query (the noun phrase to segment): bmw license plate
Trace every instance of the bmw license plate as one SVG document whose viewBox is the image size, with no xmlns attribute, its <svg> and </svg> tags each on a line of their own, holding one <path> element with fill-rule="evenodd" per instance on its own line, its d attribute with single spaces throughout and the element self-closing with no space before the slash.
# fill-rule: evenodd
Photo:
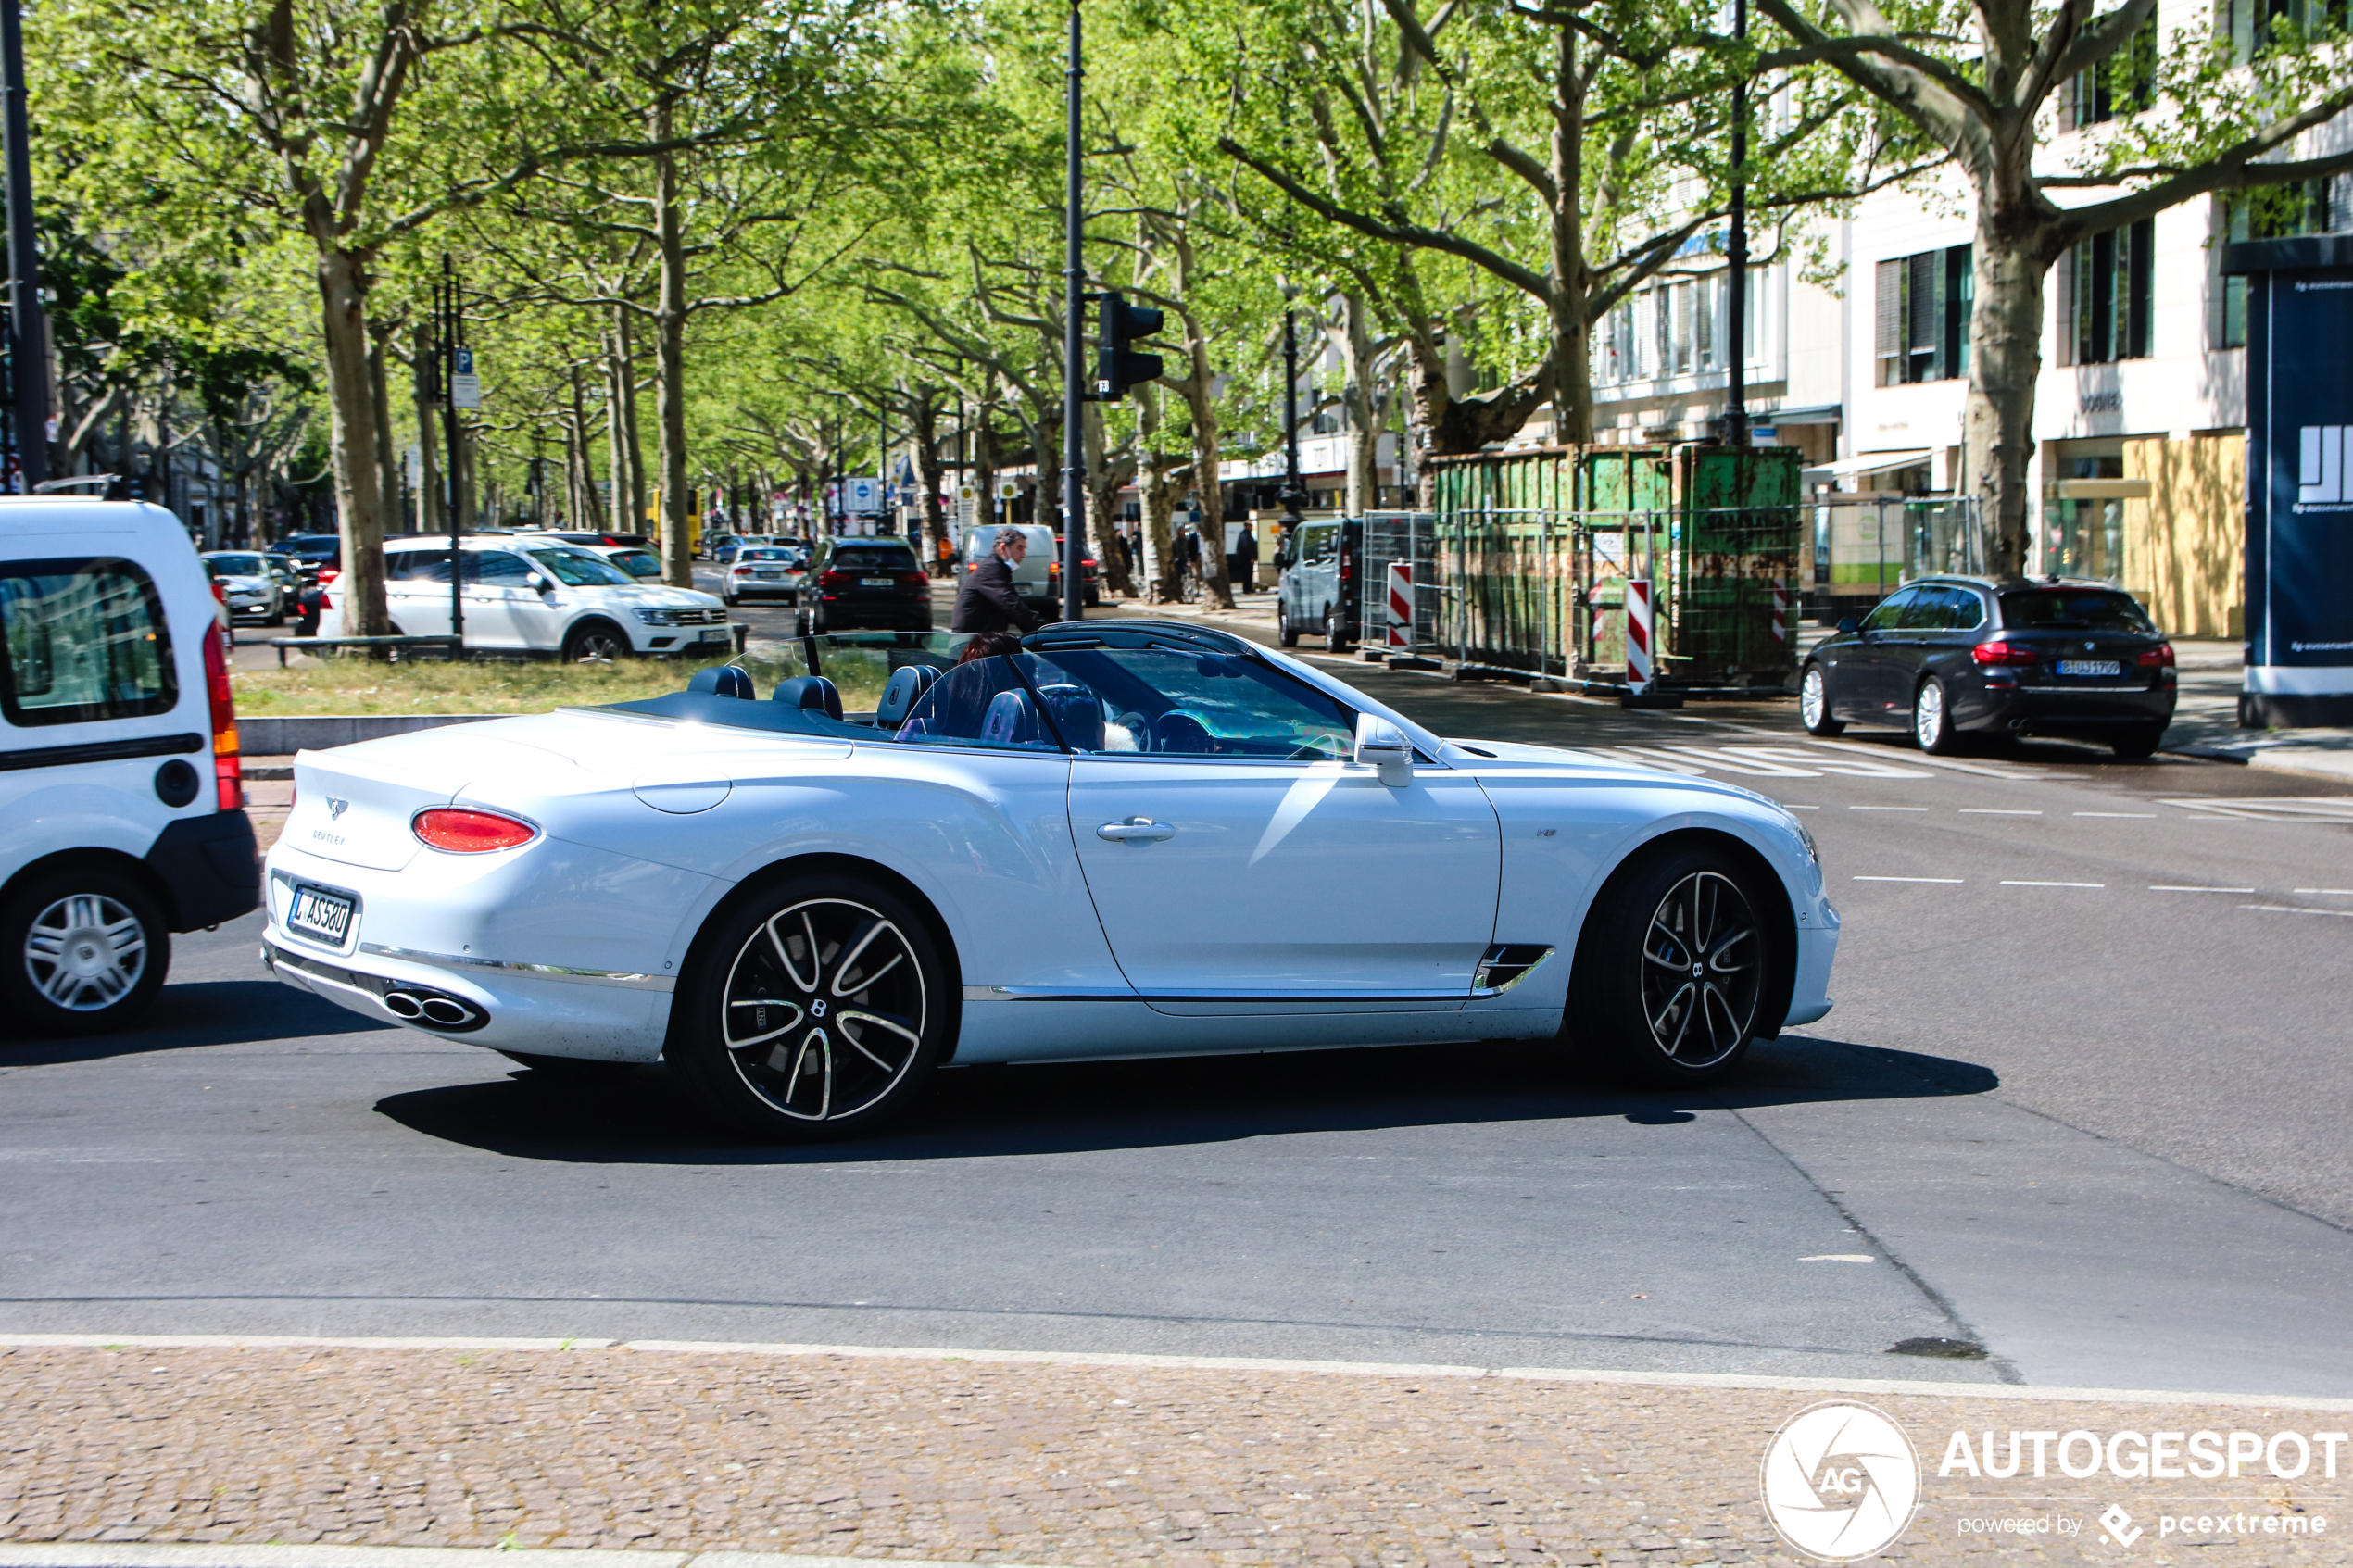
<svg viewBox="0 0 2353 1568">
<path fill-rule="evenodd" d="M 2078 659 L 2062 659 L 2056 662 L 2056 671 L 2062 676 L 2083 677 L 2118 677 L 2123 672 L 2120 660 Z"/>
<path fill-rule="evenodd" d="M 355 907 L 352 898 L 302 884 L 296 885 L 286 919 L 288 929 L 339 947 L 347 937 Z"/>
<path fill-rule="evenodd" d="M 862 577 L 859 581 L 862 587 L 889 587 L 894 585 L 894 579 L 887 577 Z"/>
</svg>

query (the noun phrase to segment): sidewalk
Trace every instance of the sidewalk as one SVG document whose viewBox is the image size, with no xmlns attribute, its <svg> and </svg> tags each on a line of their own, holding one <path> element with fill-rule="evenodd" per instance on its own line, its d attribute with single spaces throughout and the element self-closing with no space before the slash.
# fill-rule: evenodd
<svg viewBox="0 0 2353 1568">
<path fill-rule="evenodd" d="M 2353 728 L 2331 727 L 2262 731 L 2239 727 L 2237 701 L 2243 684 L 2244 647 L 2238 641 L 2176 642 L 2180 691 L 2175 718 L 2166 735 L 2167 752 L 2245 764 L 2253 768 L 2353 784 Z"/>
<path fill-rule="evenodd" d="M 750 1551 L 1076 1565 L 1640 1563 L 1691 1565 L 1798 1561 L 1776 1537 L 1758 1503 L 1759 1463 L 1776 1429 L 1835 1386 L 1770 1380 L 947 1351 L 495 1341 L 41 1343 L 0 1340 L 0 1562 L 6 1544 L 194 1542 Z M 1907 1383 L 1851 1386 L 1906 1429 L 1924 1468 L 1922 1510 L 1889 1558 L 1924 1563 L 2106 1560 L 2095 1520 L 2114 1502 L 2145 1523 L 2178 1507 L 2259 1518 L 2256 1539 L 2178 1541 L 2209 1562 L 2341 1562 L 2349 1482 L 2322 1478 L 2316 1446 L 2308 1476 L 2163 1484 L 2111 1478 L 1985 1481 L 1937 1474 L 1954 1431 L 2197 1431 L 2308 1434 L 2353 1426 L 2353 1401 L 2255 1401 Z M 2079 1536 L 1990 1537 L 1965 1518 L 2072 1515 Z M 2260 1535 L 2263 1514 L 2328 1519 L 2322 1536 Z"/>
</svg>

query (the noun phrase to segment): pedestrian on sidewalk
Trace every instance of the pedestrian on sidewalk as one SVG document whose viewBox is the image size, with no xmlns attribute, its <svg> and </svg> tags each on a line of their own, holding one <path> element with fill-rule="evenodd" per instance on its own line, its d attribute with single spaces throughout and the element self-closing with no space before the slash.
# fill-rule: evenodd
<svg viewBox="0 0 2353 1568">
<path fill-rule="evenodd" d="M 1240 526 L 1234 552 L 1228 558 L 1228 578 L 1239 592 L 1248 593 L 1254 589 L 1254 571 L 1258 558 L 1258 546 L 1252 523 L 1245 521 Z"/>
<path fill-rule="evenodd" d="M 1013 571 L 1025 558 L 1028 538 L 1020 527 L 1008 525 L 1000 529 L 990 556 L 981 560 L 964 576 L 955 604 L 950 631 L 963 638 L 1013 630 L 1023 633 L 1035 630 L 1042 623 L 1039 617 L 1024 604 L 1013 584 Z"/>
</svg>

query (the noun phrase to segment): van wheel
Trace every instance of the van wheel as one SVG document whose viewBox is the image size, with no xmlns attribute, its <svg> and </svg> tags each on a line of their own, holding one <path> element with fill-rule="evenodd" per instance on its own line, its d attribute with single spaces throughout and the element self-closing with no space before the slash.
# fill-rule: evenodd
<svg viewBox="0 0 2353 1568">
<path fill-rule="evenodd" d="M 1336 609 L 1327 613 L 1325 621 L 1325 641 L 1329 651 L 1340 651 L 1346 648 L 1350 642 L 1344 620 Z"/>
<path fill-rule="evenodd" d="M 0 914 L 0 994 L 25 1032 L 50 1035 L 102 1033 L 129 1024 L 146 1010 L 164 981 L 170 961 L 170 935 L 161 909 L 143 886 L 120 872 L 95 867 L 65 869 L 36 878 L 18 892 Z"/>
<path fill-rule="evenodd" d="M 722 917 L 706 932 L 678 988 L 668 1055 L 686 1084 L 710 1110 L 757 1136 L 773 1142 L 813 1142 L 860 1134 L 901 1111 L 919 1093 L 949 1045 L 957 1005 L 941 956 L 920 913 L 891 890 L 842 872 L 815 872 L 774 883 Z"/>
<path fill-rule="evenodd" d="M 633 650 L 624 633 L 609 622 L 590 620 L 576 626 L 565 637 L 560 658 L 566 663 L 595 662 L 612 662 L 630 654 Z"/>
<path fill-rule="evenodd" d="M 1299 644 L 1300 633 L 1290 623 L 1285 607 L 1277 603 L 1277 638 L 1279 646 L 1291 648 Z"/>
</svg>

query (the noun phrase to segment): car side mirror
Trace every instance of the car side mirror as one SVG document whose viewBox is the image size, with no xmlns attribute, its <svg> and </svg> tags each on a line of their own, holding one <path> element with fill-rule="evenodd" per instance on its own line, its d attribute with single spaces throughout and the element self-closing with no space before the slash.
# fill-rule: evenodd
<svg viewBox="0 0 2353 1568">
<path fill-rule="evenodd" d="M 1377 768 L 1381 784 L 1392 787 L 1403 787 L 1411 784 L 1413 754 L 1411 744 L 1402 730 L 1389 720 L 1366 713 L 1357 718 L 1352 760 L 1357 765 Z"/>
<path fill-rule="evenodd" d="M 544 595 L 552 591 L 554 584 L 551 579 L 538 572 L 532 572 L 526 578 L 526 584 L 535 591 Z"/>
<path fill-rule="evenodd" d="M 1835 630 L 1841 634 L 1851 634 L 1859 632 L 1859 622 L 1855 617 L 1843 617 L 1837 621 Z"/>
</svg>

